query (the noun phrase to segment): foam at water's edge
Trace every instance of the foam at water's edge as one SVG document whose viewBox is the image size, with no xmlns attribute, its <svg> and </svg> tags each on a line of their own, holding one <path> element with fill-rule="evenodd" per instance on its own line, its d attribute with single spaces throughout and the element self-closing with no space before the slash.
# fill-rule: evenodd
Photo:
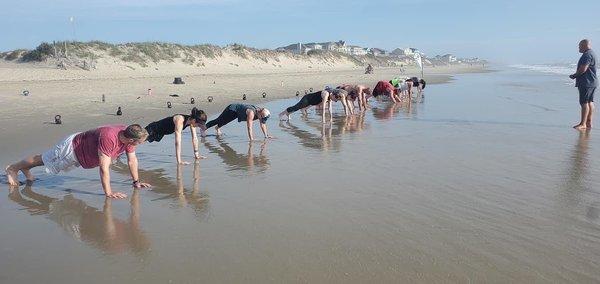
<svg viewBox="0 0 600 284">
<path fill-rule="evenodd" d="M 516 65 L 510 65 L 511 68 L 525 69 L 538 72 L 547 73 L 566 75 L 569 75 L 573 73 L 576 67 L 576 64 L 560 64 L 552 65 L 550 64 L 546 65 L 542 64 L 536 65 L 514 64 Z"/>
</svg>

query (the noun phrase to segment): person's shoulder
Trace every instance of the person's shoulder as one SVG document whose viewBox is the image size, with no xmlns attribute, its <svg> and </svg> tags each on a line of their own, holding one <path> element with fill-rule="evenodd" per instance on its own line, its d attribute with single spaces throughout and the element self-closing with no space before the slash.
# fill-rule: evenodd
<svg viewBox="0 0 600 284">
<path fill-rule="evenodd" d="M 112 125 L 107 125 L 101 126 L 97 128 L 98 132 L 102 133 L 113 132 L 118 132 L 126 129 L 127 127 L 127 125 L 119 124 L 110 124 Z"/>
<path fill-rule="evenodd" d="M 584 52 L 583 52 L 581 57 L 585 58 L 588 57 L 595 57 L 595 53 L 593 52 L 594 51 L 590 49 L 588 50 Z"/>
</svg>

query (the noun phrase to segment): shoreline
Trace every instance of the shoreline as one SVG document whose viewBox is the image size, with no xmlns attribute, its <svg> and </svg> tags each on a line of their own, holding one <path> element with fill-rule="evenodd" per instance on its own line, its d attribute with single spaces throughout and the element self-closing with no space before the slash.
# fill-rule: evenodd
<svg viewBox="0 0 600 284">
<path fill-rule="evenodd" d="M 302 96 L 310 87 L 317 91 L 327 85 L 333 86 L 343 83 L 365 84 L 371 86 L 380 80 L 386 80 L 395 76 L 413 76 L 418 74 L 414 68 L 401 74 L 397 68 L 377 68 L 374 74 L 362 74 L 363 70 L 342 70 L 331 72 L 293 72 L 262 74 L 208 74 L 189 76 L 183 76 L 184 85 L 172 85 L 173 76 L 167 76 L 132 78 L 86 78 L 73 80 L 49 81 L 5 81 L 0 87 L 0 97 L 4 103 L 0 107 L 0 112 L 4 114 L 4 118 L 0 125 L 4 142 L 0 147 L 0 163 L 4 165 L 26 156 L 43 151 L 68 134 L 91 129 L 100 125 L 138 123 L 143 126 L 153 121 L 178 113 L 187 114 L 193 106 L 203 109 L 211 118 L 221 112 L 225 105 L 235 102 L 242 102 L 242 94 L 247 94 L 248 99 L 243 102 L 256 105 L 275 100 L 294 97 L 297 90 Z M 426 69 L 426 79 L 429 84 L 451 83 L 453 75 L 467 73 L 487 72 L 480 66 L 469 68 L 438 68 Z M 55 125 L 53 121 L 56 114 L 61 115 L 63 124 Z M 118 106 L 122 107 L 123 116 L 115 116 Z M 26 88 L 31 93 L 28 97 L 19 94 Z M 275 119 L 280 110 L 271 110 L 272 115 Z M 100 103 L 103 93 L 106 97 L 106 103 Z M 209 96 L 215 97 L 212 103 L 206 102 Z M 148 88 L 154 90 L 149 97 L 146 93 Z M 165 107 L 167 102 L 172 102 L 172 108 Z M 195 105 L 189 104 L 192 96 L 195 100 Z M 264 100 L 261 96 L 262 92 L 268 93 Z M 175 93 L 180 97 L 169 97 Z"/>
</svg>

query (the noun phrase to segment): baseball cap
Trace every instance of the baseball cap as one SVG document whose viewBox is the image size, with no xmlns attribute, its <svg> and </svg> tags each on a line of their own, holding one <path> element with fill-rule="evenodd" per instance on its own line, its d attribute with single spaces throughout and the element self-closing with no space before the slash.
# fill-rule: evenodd
<svg viewBox="0 0 600 284">
<path fill-rule="evenodd" d="M 261 123 L 266 123 L 267 120 L 270 116 L 270 111 L 267 109 L 263 109 L 264 116 L 260 120 Z"/>
</svg>

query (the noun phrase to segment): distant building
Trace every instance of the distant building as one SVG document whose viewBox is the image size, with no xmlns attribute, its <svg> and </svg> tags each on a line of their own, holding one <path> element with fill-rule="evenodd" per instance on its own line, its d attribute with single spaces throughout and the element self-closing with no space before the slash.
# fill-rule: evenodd
<svg viewBox="0 0 600 284">
<path fill-rule="evenodd" d="M 441 57 L 444 62 L 452 63 L 457 62 L 457 57 L 451 54 L 446 54 Z"/>
<path fill-rule="evenodd" d="M 296 44 L 291 44 L 287 46 L 283 47 L 280 47 L 275 50 L 279 51 L 286 51 L 298 54 L 302 54 L 304 52 L 303 49 L 303 45 L 300 43 L 294 43 Z"/>
<path fill-rule="evenodd" d="M 384 56 L 386 55 L 386 51 L 382 49 L 376 48 L 370 48 L 369 51 L 369 53 L 375 56 Z"/>
<path fill-rule="evenodd" d="M 454 63 L 458 62 L 458 61 L 457 57 L 451 54 L 447 54 L 443 55 L 438 55 L 434 57 L 434 59 L 443 63 Z"/>
<path fill-rule="evenodd" d="M 347 46 L 349 54 L 354 55 L 360 56 L 361 55 L 366 55 L 367 53 L 367 49 L 359 46 Z"/>
<path fill-rule="evenodd" d="M 335 42 L 328 42 L 320 43 L 320 46 L 321 44 L 323 50 L 333 51 L 337 52 L 346 53 L 350 53 L 347 46 L 346 45 L 345 41 L 339 40 L 341 41 Z"/>
<path fill-rule="evenodd" d="M 413 56 L 415 52 L 419 52 L 418 49 L 412 48 L 395 48 L 391 53 L 391 55 L 398 56 L 398 57 L 409 56 Z"/>
<path fill-rule="evenodd" d="M 304 48 L 312 50 L 322 50 L 323 48 L 324 47 L 320 44 L 316 43 L 307 43 L 309 44 L 304 44 Z"/>
<path fill-rule="evenodd" d="M 291 44 L 287 46 L 277 48 L 276 51 L 283 51 L 290 52 L 298 54 L 305 54 L 311 51 L 316 50 L 320 50 L 336 52 L 352 55 L 360 56 L 370 54 L 377 56 L 383 56 L 387 54 L 385 50 L 377 48 L 367 48 L 359 46 L 353 45 L 347 45 L 345 41 L 340 40 L 338 41 L 325 42 L 317 43 L 312 42 L 310 43 L 299 43 Z M 401 54 L 403 57 L 405 53 L 409 53 L 413 52 L 409 49 L 403 49 Z"/>
</svg>

